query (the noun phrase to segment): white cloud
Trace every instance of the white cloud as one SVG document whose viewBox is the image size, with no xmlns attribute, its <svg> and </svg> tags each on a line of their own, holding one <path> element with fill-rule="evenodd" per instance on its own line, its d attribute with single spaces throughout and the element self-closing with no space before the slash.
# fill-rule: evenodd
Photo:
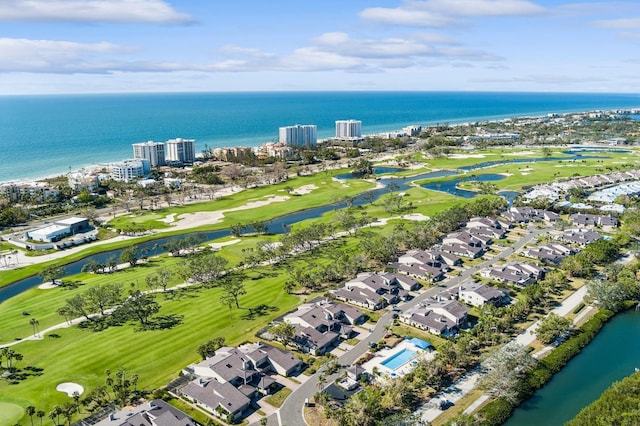
<svg viewBox="0 0 640 426">
<path fill-rule="evenodd" d="M 454 23 L 454 20 L 439 14 L 433 13 L 428 11 L 414 10 L 402 8 L 390 8 L 376 7 L 362 10 L 359 15 L 363 19 L 382 23 L 406 26 L 442 27 Z"/>
<path fill-rule="evenodd" d="M 422 2 L 422 6 L 428 10 L 433 10 L 447 15 L 456 16 L 526 16 L 544 13 L 545 9 L 543 7 L 531 2 L 523 0 L 430 0 Z"/>
<path fill-rule="evenodd" d="M 170 5 L 162 0 L 3 0 L 0 4 L 0 21 L 49 21 L 72 22 L 119 22 L 124 23 L 143 22 L 165 24 L 177 24 L 193 22 L 193 18 L 186 14 L 178 12 Z"/>
<path fill-rule="evenodd" d="M 452 25 L 458 23 L 460 18 L 495 16 L 527 16 L 540 14 L 546 12 L 543 7 L 526 0 L 427 0 L 423 1 L 411 0 L 405 0 L 399 7 L 395 8 L 374 7 L 365 9 L 360 12 L 360 17 L 366 20 L 397 25 L 435 27 L 440 27 Z"/>
<path fill-rule="evenodd" d="M 621 19 L 604 20 L 596 21 L 594 24 L 599 27 L 605 28 L 616 29 L 640 29 L 640 18 L 619 18 Z"/>
<path fill-rule="evenodd" d="M 83 69 L 88 71 L 101 66 L 87 64 L 86 59 L 96 54 L 101 55 L 127 51 L 125 48 L 106 42 L 87 44 L 64 41 L 18 39 L 0 38 L 0 71 L 53 72 L 69 72 L 65 69 L 70 69 L 75 71 Z"/>
</svg>

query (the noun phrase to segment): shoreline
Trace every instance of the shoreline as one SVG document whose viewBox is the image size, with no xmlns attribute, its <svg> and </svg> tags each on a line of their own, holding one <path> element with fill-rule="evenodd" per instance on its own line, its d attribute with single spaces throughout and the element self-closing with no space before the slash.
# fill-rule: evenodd
<svg viewBox="0 0 640 426">
<path fill-rule="evenodd" d="M 412 125 L 418 125 L 423 127 L 430 127 L 445 123 L 453 127 L 479 122 L 494 123 L 509 119 L 539 119 L 551 114 L 557 114 L 561 116 L 576 114 L 587 114 L 591 112 L 599 112 L 612 113 L 619 110 L 631 113 L 632 111 L 640 109 L 640 106 L 636 107 L 628 107 L 597 109 L 591 109 L 578 111 L 572 110 L 548 110 L 545 112 L 538 112 L 522 113 L 518 115 L 502 114 L 454 119 L 434 120 L 429 120 L 422 124 L 403 123 L 372 125 L 369 131 L 374 133 L 363 134 L 362 138 L 375 137 L 376 135 L 398 131 L 404 127 Z M 12 179 L 0 179 L 0 185 L 11 184 L 22 184 L 42 181 L 68 175 L 69 174 L 94 167 L 100 167 L 111 162 L 121 161 L 129 157 L 123 157 L 123 158 L 111 160 L 99 160 L 91 164 L 86 164 L 73 169 L 65 170 L 61 167 L 59 172 L 53 172 L 42 175 L 35 176 L 30 176 L 26 175 Z M 249 147 L 254 148 L 270 142 L 267 137 L 257 136 L 250 141 L 239 145 L 234 142 L 230 144 L 220 143 L 215 143 L 214 140 L 202 140 L 199 142 L 202 146 L 219 147 Z M 331 136 L 319 140 L 323 141 L 331 139 Z M 395 124 L 396 129 L 388 129 Z M 58 95 L 61 96 L 75 96 L 73 95 Z"/>
</svg>

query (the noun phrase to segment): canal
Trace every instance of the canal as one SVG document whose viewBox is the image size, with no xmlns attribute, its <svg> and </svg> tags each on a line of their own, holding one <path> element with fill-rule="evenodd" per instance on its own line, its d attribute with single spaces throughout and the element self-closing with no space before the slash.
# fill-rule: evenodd
<svg viewBox="0 0 640 426">
<path fill-rule="evenodd" d="M 598 398 L 602 392 L 614 382 L 634 373 L 635 368 L 640 368 L 640 312 L 631 310 L 618 314 L 606 324 L 590 344 L 575 357 L 542 388 L 537 391 L 530 399 L 519 406 L 505 425 L 514 426 L 562 425 L 574 417 L 583 408 Z"/>
</svg>

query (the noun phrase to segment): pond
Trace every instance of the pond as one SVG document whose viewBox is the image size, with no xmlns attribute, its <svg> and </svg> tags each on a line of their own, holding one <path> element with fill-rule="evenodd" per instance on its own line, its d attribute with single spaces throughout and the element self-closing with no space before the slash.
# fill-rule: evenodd
<svg viewBox="0 0 640 426">
<path fill-rule="evenodd" d="M 505 176 L 500 174 L 487 174 L 475 175 L 471 174 L 455 179 L 444 181 L 434 182 L 422 184 L 421 187 L 432 190 L 444 192 L 457 196 L 465 198 L 472 198 L 478 195 L 478 192 L 457 188 L 457 185 L 462 182 L 468 182 L 472 181 L 485 182 L 498 181 L 506 178 Z"/>
<path fill-rule="evenodd" d="M 590 344 L 575 357 L 542 388 L 537 391 L 530 399 L 519 406 L 505 425 L 514 426 L 562 425 L 574 417 L 584 407 L 598 398 L 602 392 L 614 382 L 634 373 L 635 368 L 640 367 L 640 312 L 631 310 L 618 314 L 608 322 Z"/>
</svg>

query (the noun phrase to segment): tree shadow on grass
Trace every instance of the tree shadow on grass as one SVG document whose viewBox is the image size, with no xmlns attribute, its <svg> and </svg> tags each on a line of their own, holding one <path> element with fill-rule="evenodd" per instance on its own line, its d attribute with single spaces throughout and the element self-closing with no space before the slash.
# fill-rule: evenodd
<svg viewBox="0 0 640 426">
<path fill-rule="evenodd" d="M 85 285 L 84 283 L 78 280 L 65 280 L 60 282 L 56 287 L 61 288 L 67 290 L 72 290 Z"/>
<path fill-rule="evenodd" d="M 183 323 L 184 315 L 169 314 L 169 315 L 158 316 L 153 318 L 148 321 L 146 325 L 142 328 L 138 327 L 135 331 L 160 330 L 165 330 L 170 329 L 174 327 Z"/>
<path fill-rule="evenodd" d="M 31 366 L 27 366 L 21 369 L 19 368 L 14 368 L 10 371 L 6 370 L 2 372 L 1 377 L 7 381 L 10 385 L 16 385 L 30 377 L 34 377 L 43 375 L 44 369 L 39 367 Z"/>
<path fill-rule="evenodd" d="M 252 320 L 258 317 L 264 316 L 268 313 L 273 312 L 278 310 L 278 308 L 273 306 L 269 306 L 265 304 L 261 304 L 257 306 L 252 308 L 244 308 L 250 311 L 241 318 L 247 320 Z"/>
<path fill-rule="evenodd" d="M 84 321 L 78 324 L 78 328 L 85 329 L 97 332 L 103 331 L 111 327 L 122 326 L 126 322 L 126 318 L 122 318 L 121 316 L 116 314 L 106 316 L 102 317 L 94 317 L 92 320 Z"/>
</svg>

